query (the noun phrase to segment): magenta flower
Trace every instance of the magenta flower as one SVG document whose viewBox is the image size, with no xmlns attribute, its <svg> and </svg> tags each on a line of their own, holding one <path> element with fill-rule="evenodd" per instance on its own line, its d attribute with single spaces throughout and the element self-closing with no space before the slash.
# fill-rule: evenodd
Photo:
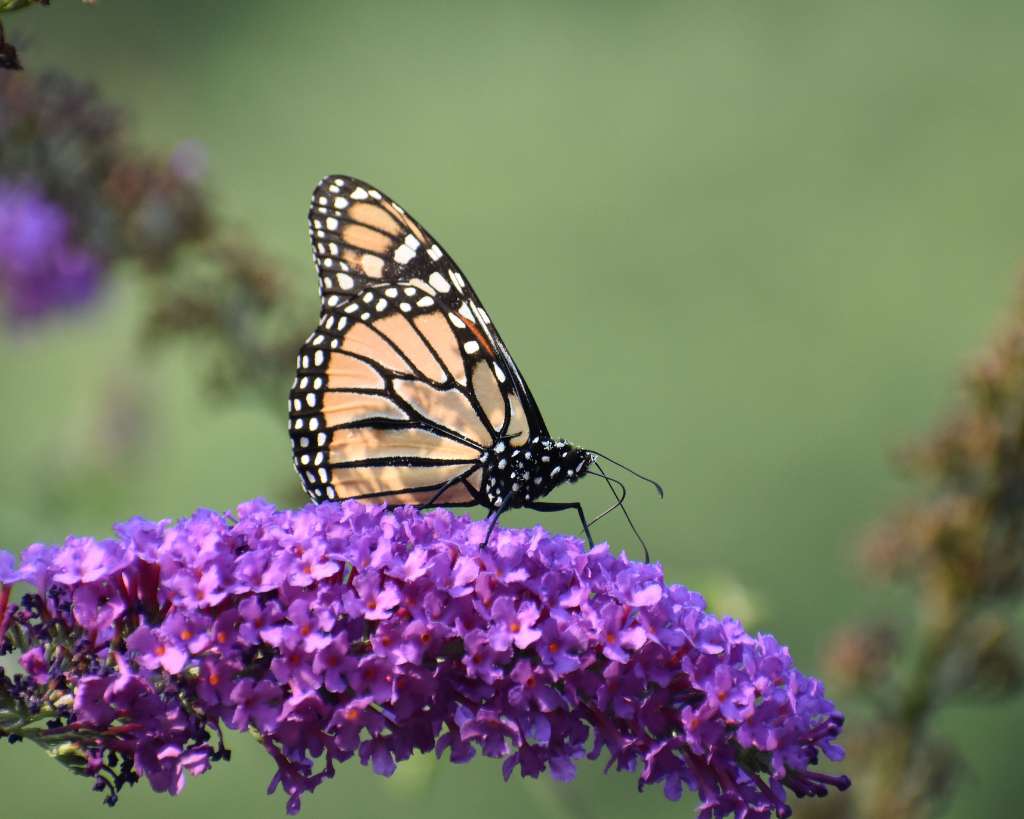
<svg viewBox="0 0 1024 819">
<path fill-rule="evenodd" d="M 541 632 L 533 627 L 540 617 L 540 610 L 533 601 L 524 601 L 517 606 L 513 597 L 504 596 L 494 600 L 490 610 L 491 622 L 487 637 L 496 650 L 506 651 L 513 643 L 517 649 L 526 649 L 541 637 Z"/>
<path fill-rule="evenodd" d="M 281 711 L 282 693 L 279 686 L 267 679 L 256 682 L 251 678 L 244 677 L 235 684 L 230 693 L 229 700 L 235 707 L 230 719 L 226 720 L 231 727 L 237 730 L 246 730 L 250 724 L 262 732 L 271 732 L 276 727 Z"/>
<path fill-rule="evenodd" d="M 152 671 L 161 668 L 171 674 L 176 674 L 184 668 L 189 659 L 187 648 L 173 634 L 169 634 L 158 628 L 154 629 L 147 626 L 141 626 L 130 635 L 126 641 L 127 648 L 132 651 L 137 662 L 142 668 Z"/>
<path fill-rule="evenodd" d="M 71 538 L 62 548 L 30 547 L 19 566 L 0 551 L 0 592 L 21 579 L 36 587 L 17 607 L 0 596 L 0 621 L 8 621 L 3 653 L 19 648 L 24 675 L 0 676 L 0 728 L 19 702 L 34 701 L 40 722 L 19 726 L 19 735 L 45 745 L 79 748 L 75 771 L 94 777 L 113 803 L 120 788 L 143 776 L 154 789 L 177 794 L 188 780 L 225 756 L 223 729 L 255 732 L 279 769 L 270 787 L 282 786 L 295 813 L 302 797 L 332 775 L 336 765 L 354 757 L 384 776 L 417 751 L 464 762 L 478 752 L 504 760 L 503 773 L 572 779 L 578 760 L 608 755 L 608 766 L 637 773 L 641 787 L 659 783 L 673 800 L 686 788 L 699 793 L 701 818 L 788 816 L 787 793 L 817 797 L 849 780 L 814 770 L 822 755 L 836 761 L 843 717 L 824 696 L 821 683 L 798 672 L 786 649 L 769 636 L 750 636 L 736 621 L 707 614 L 701 596 L 664 580 L 660 567 L 632 562 L 601 545 L 587 552 L 577 539 L 531 530 L 496 529 L 487 546 L 482 545 L 488 525 L 442 511 L 388 510 L 350 502 L 283 511 L 254 500 L 229 517 L 202 510 L 176 524 L 135 520 L 117 527 L 114 541 Z"/>
</svg>

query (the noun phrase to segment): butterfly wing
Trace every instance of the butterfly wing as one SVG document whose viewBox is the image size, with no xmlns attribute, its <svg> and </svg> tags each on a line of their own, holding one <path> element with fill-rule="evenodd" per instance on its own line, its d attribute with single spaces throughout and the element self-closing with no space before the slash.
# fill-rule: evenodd
<svg viewBox="0 0 1024 819">
<path fill-rule="evenodd" d="M 364 182 L 343 175 L 324 178 L 314 192 L 309 221 L 322 302 L 319 325 L 300 350 L 290 401 L 290 427 L 295 463 L 307 493 L 315 500 L 357 498 L 392 504 L 435 502 L 439 505 L 465 505 L 485 502 L 480 489 L 480 455 L 503 438 L 514 446 L 548 432 L 531 393 L 480 301 L 455 263 L 426 231 L 398 205 Z"/>
</svg>

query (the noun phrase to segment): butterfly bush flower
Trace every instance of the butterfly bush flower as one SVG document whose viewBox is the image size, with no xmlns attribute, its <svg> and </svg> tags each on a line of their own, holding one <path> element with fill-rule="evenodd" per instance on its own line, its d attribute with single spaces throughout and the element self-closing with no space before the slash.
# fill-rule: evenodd
<svg viewBox="0 0 1024 819">
<path fill-rule="evenodd" d="M 0 551 L 0 627 L 4 652 L 17 653 L 22 672 L 0 676 L 0 733 L 41 743 L 70 769 L 93 778 L 112 804 L 122 786 L 144 777 L 155 790 L 177 794 L 187 781 L 227 755 L 223 729 L 253 732 L 278 766 L 269 789 L 283 788 L 289 813 L 299 811 L 300 799 L 352 757 L 385 776 L 417 751 L 464 763 L 478 753 L 503 760 L 503 773 L 571 779 L 580 760 L 607 756 L 606 767 L 633 772 L 642 787 L 659 784 L 671 800 L 689 788 L 700 796 L 699 817 L 789 815 L 788 796 L 824 796 L 829 787 L 846 788 L 849 780 L 813 769 L 823 756 L 838 761 L 842 716 L 825 697 L 821 683 L 797 671 L 787 650 L 769 635 L 749 635 L 736 620 L 711 616 L 699 594 L 665 582 L 660 566 L 635 563 L 601 545 L 588 551 L 575 539 L 534 529 L 496 529 L 485 547 L 486 524 L 446 512 L 380 508 L 350 501 L 279 512 L 263 501 L 251 501 L 229 516 L 202 510 L 176 523 L 135 519 L 117 526 L 114 539 L 69 538 L 63 547 L 30 546 L 19 563 Z M 10 599 L 11 583 L 33 586 L 16 606 Z"/>
<path fill-rule="evenodd" d="M 211 219 L 202 189 L 205 161 L 200 145 L 185 141 L 169 158 L 157 158 L 141 153 L 127 141 L 120 114 L 102 101 L 94 89 L 56 73 L 35 77 L 0 72 L 0 240 L 0 307 L 7 324 L 27 327 L 60 311 L 71 311 L 97 299 L 118 261 L 142 262 L 130 270 L 156 274 L 169 268 L 181 248 L 208 236 Z"/>
<path fill-rule="evenodd" d="M 94 256 L 73 241 L 69 216 L 60 206 L 50 201 L 33 188 L 0 182 L 0 299 L 9 319 L 16 322 L 28 322 L 50 313 L 75 309 L 90 301 L 96 292 L 102 267 Z"/>
</svg>

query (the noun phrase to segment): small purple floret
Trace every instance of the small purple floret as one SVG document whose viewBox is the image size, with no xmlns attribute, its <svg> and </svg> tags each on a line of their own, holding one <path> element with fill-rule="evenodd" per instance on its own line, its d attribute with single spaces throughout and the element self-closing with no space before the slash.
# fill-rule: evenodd
<svg viewBox="0 0 1024 819">
<path fill-rule="evenodd" d="M 814 797 L 849 784 L 846 778 L 812 770 L 822 756 L 836 761 L 843 717 L 825 697 L 821 682 L 797 671 L 786 648 L 769 635 L 749 636 L 737 621 L 708 614 L 701 596 L 664 580 L 660 566 L 635 563 L 601 545 L 587 551 L 578 540 L 544 531 L 497 529 L 484 547 L 487 524 L 441 511 L 388 510 L 349 501 L 282 511 L 252 500 L 230 517 L 203 510 L 176 523 L 134 520 L 116 527 L 116 540 L 69 539 L 62 548 L 29 547 L 19 568 L 0 551 L 0 586 L 21 580 L 34 584 L 38 597 L 14 617 L 22 634 L 36 641 L 20 658 L 28 680 L 55 693 L 66 731 L 82 730 L 92 776 L 114 753 L 156 790 L 174 793 L 228 752 L 216 741 L 224 728 L 256 732 L 279 768 L 270 788 L 283 787 L 293 814 L 303 797 L 352 756 L 386 777 L 415 752 L 431 752 L 464 763 L 478 752 L 503 760 L 504 773 L 572 779 L 579 760 L 607 755 L 608 765 L 638 773 L 640 787 L 659 783 L 670 800 L 696 790 L 701 818 L 788 816 L 787 793 Z"/>
</svg>

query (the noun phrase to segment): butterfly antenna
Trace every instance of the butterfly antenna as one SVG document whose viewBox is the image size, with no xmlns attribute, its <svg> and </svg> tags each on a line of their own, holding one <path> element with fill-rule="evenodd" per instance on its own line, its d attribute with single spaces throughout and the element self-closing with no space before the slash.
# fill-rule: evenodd
<svg viewBox="0 0 1024 819">
<path fill-rule="evenodd" d="M 603 454 L 593 450 L 587 450 L 590 454 L 601 458 L 621 468 L 644 481 L 654 486 L 661 498 L 664 498 L 664 491 L 661 485 L 652 479 L 639 473 L 625 465 Z"/>
<path fill-rule="evenodd" d="M 621 508 L 630 527 L 643 549 L 645 557 L 645 562 L 650 563 L 650 557 L 648 549 L 645 542 L 636 528 L 625 507 L 623 502 L 625 497 L 625 486 L 620 482 L 608 476 L 601 467 L 600 464 L 595 461 L 593 465 L 598 471 L 608 484 L 618 501 L 616 506 Z M 619 484 L 623 491 L 623 497 L 619 498 L 613 487 L 613 481 Z M 661 491 L 661 487 L 652 480 L 644 478 L 653 484 Z"/>
</svg>

